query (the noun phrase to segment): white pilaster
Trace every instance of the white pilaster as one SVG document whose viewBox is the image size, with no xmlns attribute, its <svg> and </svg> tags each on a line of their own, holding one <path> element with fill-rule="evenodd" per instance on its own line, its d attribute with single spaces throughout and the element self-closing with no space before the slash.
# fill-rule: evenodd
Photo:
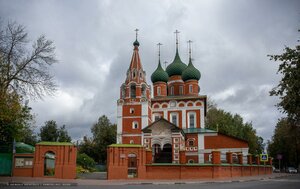
<svg viewBox="0 0 300 189">
<path fill-rule="evenodd" d="M 205 122 L 204 119 L 205 121 L 204 112 L 204 106 L 201 106 L 200 111 L 200 128 L 205 128 Z"/>
<path fill-rule="evenodd" d="M 142 107 L 142 113 L 141 117 L 142 121 L 142 127 L 141 127 L 142 129 L 146 127 L 147 125 L 148 127 L 148 101 L 143 102 L 141 103 Z"/>
<path fill-rule="evenodd" d="M 204 135 L 199 133 L 198 136 L 198 163 L 204 163 Z"/>
<path fill-rule="evenodd" d="M 183 109 L 182 112 L 182 129 L 186 129 L 187 128 L 186 121 L 187 117 L 186 113 L 186 109 Z"/>
<path fill-rule="evenodd" d="M 118 105 L 117 108 L 117 144 L 121 144 L 122 142 L 122 124 L 123 126 L 122 121 L 122 115 L 123 107 L 122 105 Z"/>
</svg>

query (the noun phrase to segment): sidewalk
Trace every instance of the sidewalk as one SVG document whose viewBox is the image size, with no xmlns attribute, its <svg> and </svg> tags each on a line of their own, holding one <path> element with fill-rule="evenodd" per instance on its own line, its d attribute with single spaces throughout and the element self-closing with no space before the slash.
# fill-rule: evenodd
<svg viewBox="0 0 300 189">
<path fill-rule="evenodd" d="M 278 178 L 285 177 L 289 176 L 291 174 L 281 173 L 274 173 L 271 175 L 265 175 L 246 177 L 227 178 L 217 179 L 208 179 L 202 180 L 198 179 L 188 180 L 102 180 L 80 179 L 66 179 L 44 178 L 22 177 L 0 177 L 0 186 L 9 186 L 7 185 L 14 186 L 65 186 L 88 185 L 129 185 L 152 184 L 193 184 L 216 183 L 242 182 L 260 180 L 265 180 Z"/>
</svg>

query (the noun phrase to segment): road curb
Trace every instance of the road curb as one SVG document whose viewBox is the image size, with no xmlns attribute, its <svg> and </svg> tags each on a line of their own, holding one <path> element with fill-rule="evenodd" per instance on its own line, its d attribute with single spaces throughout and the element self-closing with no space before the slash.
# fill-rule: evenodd
<svg viewBox="0 0 300 189">
<path fill-rule="evenodd" d="M 16 186 L 76 186 L 79 184 L 75 183 L 30 183 L 14 182 L 7 182 L 5 183 L 0 183 L 0 186 L 13 186 L 11 187 Z"/>
</svg>

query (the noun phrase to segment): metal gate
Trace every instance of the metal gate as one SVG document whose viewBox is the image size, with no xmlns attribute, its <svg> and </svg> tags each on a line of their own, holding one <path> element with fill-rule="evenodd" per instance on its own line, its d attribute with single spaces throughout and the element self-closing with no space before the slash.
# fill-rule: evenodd
<svg viewBox="0 0 300 189">
<path fill-rule="evenodd" d="M 12 153 L 0 153 L 0 175 L 3 176 L 11 176 L 12 168 Z"/>
</svg>

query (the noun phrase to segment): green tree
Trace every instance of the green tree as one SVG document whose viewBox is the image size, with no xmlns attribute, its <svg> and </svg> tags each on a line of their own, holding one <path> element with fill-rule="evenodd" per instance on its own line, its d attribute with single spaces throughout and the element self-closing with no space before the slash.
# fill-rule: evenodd
<svg viewBox="0 0 300 189">
<path fill-rule="evenodd" d="M 282 167 L 287 166 L 299 166 L 300 143 L 300 128 L 298 127 L 292 126 L 288 118 L 283 118 L 278 121 L 278 122 L 275 128 L 274 133 L 271 140 L 269 141 L 268 142 L 268 152 L 271 156 L 275 158 L 274 163 L 278 166 L 277 154 L 281 154 L 283 158 L 281 161 Z"/>
<path fill-rule="evenodd" d="M 95 162 L 91 157 L 84 153 L 79 153 L 77 156 L 77 164 L 82 166 L 82 167 L 86 169 L 93 170 L 95 167 Z"/>
<path fill-rule="evenodd" d="M 62 125 L 58 131 L 58 142 L 71 142 L 71 138 L 68 134 L 67 130 L 65 129 L 65 125 L 63 125 L 63 127 Z"/>
<path fill-rule="evenodd" d="M 79 148 L 79 153 L 84 154 L 82 153 L 86 154 L 91 157 L 95 160 L 98 159 L 98 155 L 97 154 L 99 153 L 96 147 L 94 141 L 93 143 L 93 138 L 89 138 L 86 136 L 84 136 L 83 141 L 80 143 Z"/>
<path fill-rule="evenodd" d="M 300 45 L 298 44 L 295 48 L 285 47 L 284 52 L 280 55 L 268 55 L 270 58 L 270 60 L 279 61 L 281 62 L 278 69 L 278 73 L 282 74 L 282 78 L 277 87 L 273 88 L 270 92 L 270 96 L 280 96 L 280 101 L 277 105 L 279 109 L 283 112 L 287 114 L 289 120 L 292 124 L 296 126 L 300 126 Z"/>
<path fill-rule="evenodd" d="M 239 138 L 247 141 L 249 146 L 249 152 L 252 154 L 260 154 L 262 151 L 264 147 L 263 140 L 262 138 L 256 135 L 256 130 L 253 128 L 252 123 L 247 123 L 249 122 L 244 123 L 243 118 L 239 115 L 237 114 L 233 115 L 230 113 L 216 107 L 216 105 L 212 105 L 208 111 L 207 114 L 205 122 L 206 122 L 206 128 L 214 130 L 216 130 L 221 133 L 227 135 Z"/>
<path fill-rule="evenodd" d="M 97 152 L 97 156 L 95 160 L 100 163 L 104 163 L 106 162 L 107 152 L 106 150 L 107 146 L 116 142 L 116 126 L 115 124 L 111 124 L 109 119 L 104 115 L 99 118 L 97 123 L 92 126 L 91 131 L 93 135 L 93 140 L 98 153 Z"/>
<path fill-rule="evenodd" d="M 56 121 L 52 120 L 48 121 L 46 121 L 44 127 L 43 125 L 40 129 L 40 135 L 39 133 L 41 140 L 42 141 L 51 141 L 56 142 L 58 139 L 59 134 Z"/>
<path fill-rule="evenodd" d="M 36 136 L 33 133 L 31 124 L 34 118 L 30 111 L 23 101 L 24 98 L 41 98 L 46 95 L 52 94 L 56 91 L 56 86 L 51 75 L 48 70 L 51 65 L 56 62 L 53 42 L 46 39 L 45 36 L 40 36 L 32 45 L 32 49 L 28 39 L 28 35 L 24 26 L 9 22 L 6 26 L 0 21 L 0 145 L 11 145 L 13 140 L 28 142 L 34 145 Z"/>
<path fill-rule="evenodd" d="M 65 129 L 65 125 L 64 125 L 59 128 L 58 127 L 56 121 L 52 120 L 45 122 L 45 125 L 40 128 L 40 134 L 41 141 L 50 141 L 57 142 L 55 141 L 62 142 L 71 142 L 71 138 L 68 134 L 67 130 Z"/>
<path fill-rule="evenodd" d="M 34 139 L 32 124 L 33 120 L 33 117 L 30 112 L 30 108 L 26 106 L 22 106 L 18 95 L 14 93 L 10 94 L 7 93 L 0 97 L 0 145 L 11 145 L 13 140 L 27 142 L 25 141 L 29 141 L 29 138 Z M 35 144 L 34 140 L 31 140 L 31 144 Z"/>
</svg>

